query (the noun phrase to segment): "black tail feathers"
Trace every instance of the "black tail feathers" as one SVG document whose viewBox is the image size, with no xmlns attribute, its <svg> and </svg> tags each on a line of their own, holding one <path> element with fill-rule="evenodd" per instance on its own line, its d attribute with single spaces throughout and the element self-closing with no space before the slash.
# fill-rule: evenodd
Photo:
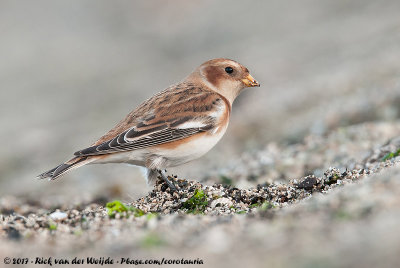
<svg viewBox="0 0 400 268">
<path fill-rule="evenodd" d="M 88 157 L 76 157 L 64 163 L 59 165 L 56 167 L 37 176 L 38 179 L 42 179 L 49 178 L 50 180 L 54 180 L 59 177 L 71 170 L 77 168 L 90 162 L 92 161 L 88 161 Z"/>
</svg>

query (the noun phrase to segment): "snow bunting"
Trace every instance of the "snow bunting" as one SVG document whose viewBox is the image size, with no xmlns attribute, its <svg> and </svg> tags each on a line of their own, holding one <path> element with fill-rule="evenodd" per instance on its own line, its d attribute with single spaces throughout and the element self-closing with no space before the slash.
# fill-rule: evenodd
<svg viewBox="0 0 400 268">
<path fill-rule="evenodd" d="M 235 61 L 221 58 L 207 61 L 201 65 L 181 82 L 171 86 L 150 98 L 130 113 L 112 129 L 88 148 L 75 152 L 74 157 L 68 161 L 38 176 L 39 179 L 47 178 L 54 180 L 69 171 L 87 164 L 104 163 L 127 163 L 147 168 L 147 182 L 152 185 L 159 176 L 166 181 L 170 187 L 174 187 L 164 173 L 164 168 L 177 166 L 198 158 L 206 153 L 221 139 L 227 128 L 231 111 L 232 104 L 241 91 L 247 87 L 261 86 L 249 73 L 248 69 Z"/>
</svg>

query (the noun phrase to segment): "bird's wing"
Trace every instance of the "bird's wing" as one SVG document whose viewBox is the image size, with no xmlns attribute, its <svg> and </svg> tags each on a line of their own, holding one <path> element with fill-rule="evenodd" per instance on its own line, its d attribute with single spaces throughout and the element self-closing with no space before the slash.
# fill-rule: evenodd
<svg viewBox="0 0 400 268">
<path fill-rule="evenodd" d="M 194 127 L 181 129 L 168 127 L 168 125 L 164 125 L 143 131 L 137 131 L 133 128 L 122 133 L 110 140 L 99 145 L 92 146 L 88 148 L 79 151 L 74 154 L 77 156 L 81 156 L 100 155 L 118 152 L 140 149 L 171 142 L 186 138 L 195 134 L 209 130 L 214 127 L 212 123 L 205 126 Z"/>
<path fill-rule="evenodd" d="M 172 142 L 186 138 L 202 132 L 211 131 L 218 128 L 219 124 L 227 122 L 229 115 L 230 107 L 222 96 L 214 92 L 196 89 L 190 90 L 187 86 L 185 90 L 179 91 L 179 88 L 172 91 L 167 91 L 162 94 L 157 95 L 143 104 L 124 119 L 124 121 L 132 121 L 131 125 L 122 122 L 108 133 L 113 133 L 111 138 L 107 134 L 92 146 L 74 153 L 77 156 L 86 156 L 101 155 L 146 148 L 153 146 Z M 129 126 L 122 131 L 120 126 Z M 168 103 L 164 99 L 169 99 Z M 114 131 L 117 127 L 118 131 Z"/>
</svg>

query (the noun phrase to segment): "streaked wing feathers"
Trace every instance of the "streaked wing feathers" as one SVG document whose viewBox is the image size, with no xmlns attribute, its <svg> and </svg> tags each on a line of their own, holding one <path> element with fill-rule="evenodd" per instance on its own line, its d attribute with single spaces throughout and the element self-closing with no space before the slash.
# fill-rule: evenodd
<svg viewBox="0 0 400 268">
<path fill-rule="evenodd" d="M 82 150 L 75 153 L 76 156 L 81 156 L 100 155 L 118 152 L 127 151 L 145 148 L 178 140 L 183 139 L 198 133 L 210 130 L 215 126 L 211 124 L 202 127 L 181 129 L 177 128 L 170 128 L 166 125 L 147 130 L 141 132 L 146 132 L 147 135 L 141 135 L 140 138 L 129 141 L 129 138 L 133 137 L 134 128 L 128 130 L 122 133 L 111 140 L 103 143 L 99 145 L 93 146 Z"/>
<path fill-rule="evenodd" d="M 189 137 L 198 133 L 216 129 L 219 122 L 226 122 L 230 112 L 230 106 L 227 101 L 220 95 L 210 90 L 187 83 L 183 83 L 171 87 L 152 97 L 130 113 L 127 117 L 90 147 L 79 151 L 74 154 L 78 156 L 102 155 L 112 153 L 146 148 L 179 140 Z"/>
</svg>

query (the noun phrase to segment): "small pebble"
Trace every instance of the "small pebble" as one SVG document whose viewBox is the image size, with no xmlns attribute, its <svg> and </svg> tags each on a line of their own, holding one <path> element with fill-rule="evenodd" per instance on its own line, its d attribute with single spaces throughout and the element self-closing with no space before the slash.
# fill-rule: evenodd
<svg viewBox="0 0 400 268">
<path fill-rule="evenodd" d="M 68 218 L 68 214 L 64 212 L 57 211 L 52 213 L 48 216 L 53 220 L 56 221 L 62 221 Z"/>
</svg>

